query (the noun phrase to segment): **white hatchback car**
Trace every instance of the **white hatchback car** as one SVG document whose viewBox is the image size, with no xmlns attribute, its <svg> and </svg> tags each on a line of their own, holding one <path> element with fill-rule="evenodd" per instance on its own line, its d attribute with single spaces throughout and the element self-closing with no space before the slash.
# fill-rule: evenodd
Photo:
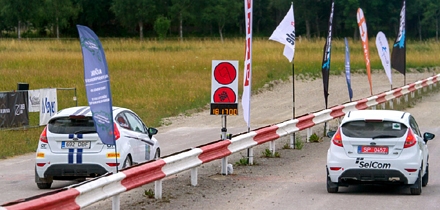
<svg viewBox="0 0 440 210">
<path fill-rule="evenodd" d="M 96 131 L 90 107 L 86 106 L 74 107 L 61 110 L 56 115 L 52 116 L 47 125 L 42 131 L 36 153 L 35 177 L 35 181 L 39 189 L 46 189 L 50 188 L 54 180 L 83 180 L 88 177 L 94 177 L 102 175 L 108 172 L 117 172 L 116 168 L 119 170 L 135 164 L 159 158 L 160 156 L 160 149 L 159 142 L 153 137 L 158 131 L 154 128 L 146 126 L 138 115 L 129 109 L 118 107 L 113 107 L 114 127 L 114 132 L 116 145 L 109 145 L 102 143 Z"/>
<path fill-rule="evenodd" d="M 429 170 L 427 141 L 433 139 L 435 135 L 427 132 L 422 135 L 414 118 L 410 113 L 406 112 L 390 110 L 362 110 L 358 111 L 352 111 L 346 114 L 338 127 L 337 131 L 329 132 L 329 137 L 331 137 L 330 147 L 327 155 L 327 191 L 330 193 L 337 193 L 339 186 L 347 186 L 357 184 L 399 184 L 409 186 L 411 194 L 417 195 L 421 194 L 422 186 L 426 186 L 428 182 Z"/>
</svg>

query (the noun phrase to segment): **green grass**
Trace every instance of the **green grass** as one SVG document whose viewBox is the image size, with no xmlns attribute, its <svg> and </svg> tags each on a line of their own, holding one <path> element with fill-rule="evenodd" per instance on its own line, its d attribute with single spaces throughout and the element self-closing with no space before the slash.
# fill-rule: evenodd
<svg viewBox="0 0 440 210">
<path fill-rule="evenodd" d="M 156 127 L 160 126 L 163 118 L 177 115 L 193 109 L 202 109 L 210 102 L 211 80 L 211 60 L 239 60 L 239 93 L 242 93 L 244 49 L 244 38 L 228 40 L 224 42 L 203 39 L 187 41 L 140 41 L 132 39 L 101 39 L 109 68 L 113 105 L 127 107 L 137 112 L 148 125 Z M 30 89 L 51 88 L 76 88 L 78 98 L 77 105 L 87 105 L 84 83 L 82 55 L 79 40 L 31 40 L 1 39 L 0 44 L 0 91 L 14 91 L 20 82 L 29 83 Z M 282 54 L 284 45 L 265 39 L 253 39 L 252 90 L 256 90 L 272 80 L 281 79 L 286 80 L 292 74 L 291 65 Z M 322 51 L 325 39 L 303 40 L 296 42 L 295 59 L 295 75 L 302 75 L 307 79 L 315 79 L 321 77 Z M 42 127 L 4 131 L 0 131 L 0 158 L 4 158 L 35 151 Z M 438 55 L 440 51 L 440 42 L 416 42 L 408 41 L 407 64 L 408 68 L 422 68 L 439 66 Z M 341 74 L 344 70 L 344 41 L 335 39 L 332 43 L 331 74 Z M 352 71 L 364 72 L 365 65 L 360 41 L 350 41 Z M 72 99 L 74 91 L 58 91 L 59 110 L 77 104 Z M 370 40 L 371 69 L 382 69 L 376 49 L 374 40 Z M 38 113 L 30 113 L 30 125 L 34 126 L 38 125 Z"/>
</svg>

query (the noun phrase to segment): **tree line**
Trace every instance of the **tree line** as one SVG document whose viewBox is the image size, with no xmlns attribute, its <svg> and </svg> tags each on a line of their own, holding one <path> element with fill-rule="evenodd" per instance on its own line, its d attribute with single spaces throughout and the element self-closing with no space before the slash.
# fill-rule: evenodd
<svg viewBox="0 0 440 210">
<path fill-rule="evenodd" d="M 245 28 L 244 5 L 244 0 L 0 0 L 0 37 L 31 38 L 71 38 L 78 37 L 77 24 L 88 26 L 100 37 L 136 37 L 142 39 L 146 37 L 175 37 L 184 39 L 190 37 L 213 37 L 222 39 L 226 37 L 243 37 Z M 258 37 L 268 37 L 287 13 L 292 3 L 294 7 L 296 35 L 306 38 L 314 38 L 327 36 L 331 0 L 253 0 L 253 36 Z M 357 8 L 362 8 L 366 19 L 369 37 L 373 37 L 380 31 L 384 32 L 388 37 L 396 37 L 398 33 L 400 13 L 403 4 L 403 0 L 335 0 L 335 5 L 332 37 L 352 37 L 358 40 L 359 34 L 356 17 Z M 407 0 L 406 5 L 406 35 L 408 39 L 420 40 L 433 39 L 438 40 L 440 11 L 440 0 Z"/>
</svg>

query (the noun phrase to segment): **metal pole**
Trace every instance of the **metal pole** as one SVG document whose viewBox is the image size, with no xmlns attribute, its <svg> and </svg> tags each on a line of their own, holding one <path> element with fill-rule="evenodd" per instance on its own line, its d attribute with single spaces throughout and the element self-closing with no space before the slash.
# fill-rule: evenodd
<svg viewBox="0 0 440 210">
<path fill-rule="evenodd" d="M 226 115 L 222 115 L 222 124 L 221 135 L 221 139 L 224 140 L 228 137 L 226 137 L 227 127 L 226 129 L 227 124 L 226 120 L 227 116 Z M 227 175 L 227 164 L 228 162 L 227 157 L 225 157 L 221 159 L 221 174 L 223 175 Z"/>
<path fill-rule="evenodd" d="M 293 106 L 292 111 L 293 115 L 292 119 L 295 119 L 296 114 L 295 113 L 295 81 L 294 68 L 294 64 L 292 61 L 292 90 L 293 98 L 292 96 Z M 291 142 L 290 140 L 291 145 L 290 147 L 294 149 L 295 149 L 295 142 L 296 140 L 295 133 L 292 133 L 291 138 Z"/>
</svg>

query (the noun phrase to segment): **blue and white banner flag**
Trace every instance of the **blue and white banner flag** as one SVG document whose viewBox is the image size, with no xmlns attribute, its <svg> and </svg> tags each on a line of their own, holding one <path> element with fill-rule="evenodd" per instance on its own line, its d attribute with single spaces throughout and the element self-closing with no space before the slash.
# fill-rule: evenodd
<svg viewBox="0 0 440 210">
<path fill-rule="evenodd" d="M 52 88 L 48 89 L 40 89 L 39 97 L 40 101 L 40 120 L 39 125 L 46 125 L 51 117 L 57 113 L 58 111 L 57 92 L 56 88 Z"/>
<path fill-rule="evenodd" d="M 84 64 L 84 79 L 88 102 L 90 107 L 97 132 L 102 142 L 109 145 L 115 145 L 113 120 L 112 105 L 112 99 L 111 95 L 108 68 L 103 48 L 97 36 L 92 30 L 85 26 L 77 25 L 78 32 L 79 32 Z"/>
<path fill-rule="evenodd" d="M 376 44 L 377 50 L 383 66 L 386 74 L 388 78 L 391 85 L 392 85 L 391 65 L 390 58 L 390 53 L 388 41 L 385 35 L 382 31 L 379 31 L 376 37 Z"/>
<path fill-rule="evenodd" d="M 398 36 L 397 36 L 393 46 L 393 50 L 391 56 L 391 63 L 392 67 L 404 75 L 406 74 L 406 17 L 405 0 L 404 0 L 400 15 L 400 19 L 399 30 Z"/>
<path fill-rule="evenodd" d="M 351 81 L 350 66 L 350 58 L 349 47 L 348 42 L 346 37 L 345 40 L 345 72 L 347 85 L 349 96 L 350 101 L 352 101 L 353 95 L 353 93 L 351 85 Z"/>
</svg>

